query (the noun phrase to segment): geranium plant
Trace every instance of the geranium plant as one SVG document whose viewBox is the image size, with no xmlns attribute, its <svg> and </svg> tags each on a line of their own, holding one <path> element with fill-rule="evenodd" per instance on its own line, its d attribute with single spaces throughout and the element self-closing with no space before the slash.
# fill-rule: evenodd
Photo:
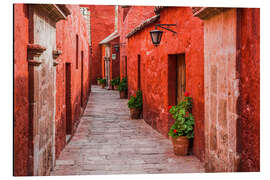
<svg viewBox="0 0 270 180">
<path fill-rule="evenodd" d="M 139 90 L 136 92 L 136 96 L 131 96 L 131 97 L 128 102 L 128 106 L 129 108 L 142 109 L 142 92 L 143 91 Z"/>
<path fill-rule="evenodd" d="M 192 114 L 192 99 L 187 91 L 185 94 L 184 100 L 179 103 L 178 105 L 174 106 L 169 106 L 169 111 L 172 116 L 175 120 L 175 123 L 172 125 L 168 134 L 172 137 L 175 138 L 181 136 L 185 136 L 189 139 L 194 137 L 194 118 Z"/>
</svg>

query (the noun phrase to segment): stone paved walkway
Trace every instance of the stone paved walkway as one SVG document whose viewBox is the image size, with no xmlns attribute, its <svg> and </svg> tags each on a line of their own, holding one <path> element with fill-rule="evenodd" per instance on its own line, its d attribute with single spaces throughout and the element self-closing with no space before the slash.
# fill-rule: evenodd
<svg viewBox="0 0 270 180">
<path fill-rule="evenodd" d="M 103 174 L 122 174 L 173 173 L 204 172 L 202 163 L 194 156 L 177 157 L 173 153 L 171 142 L 149 126 L 142 119 L 138 120 L 129 120 L 129 112 L 126 99 L 119 99 L 119 91 L 110 91 L 102 89 L 97 86 L 92 86 L 92 90 L 91 95 L 83 116 L 76 132 L 70 142 L 65 148 L 56 162 L 56 166 L 50 175 L 80 175 Z"/>
</svg>

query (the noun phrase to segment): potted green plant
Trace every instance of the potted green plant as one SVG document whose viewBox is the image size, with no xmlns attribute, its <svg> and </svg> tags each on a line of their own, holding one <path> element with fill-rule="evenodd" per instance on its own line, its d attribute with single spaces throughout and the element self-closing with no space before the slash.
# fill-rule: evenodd
<svg viewBox="0 0 270 180">
<path fill-rule="evenodd" d="M 119 84 L 118 88 L 120 95 L 120 99 L 128 98 L 127 97 L 127 87 L 128 89 L 127 82 L 127 78 L 126 77 L 122 78 L 122 79 Z"/>
<path fill-rule="evenodd" d="M 106 84 L 106 79 L 104 78 L 105 79 L 101 79 L 99 80 L 102 87 L 103 88 L 105 88 Z"/>
<path fill-rule="evenodd" d="M 102 78 L 98 77 L 97 77 L 96 81 L 97 79 L 97 84 L 100 85 L 100 81 L 101 79 Z"/>
<path fill-rule="evenodd" d="M 118 77 L 114 79 L 114 89 L 118 89 L 118 87 L 120 83 L 120 77 Z"/>
<path fill-rule="evenodd" d="M 130 115 L 131 119 L 139 119 L 141 114 L 142 108 L 142 94 L 141 90 L 139 90 L 137 91 L 135 96 L 131 96 L 131 97 L 128 102 L 128 106 L 130 110 Z"/>
<path fill-rule="evenodd" d="M 110 82 L 110 89 L 114 90 L 115 80 L 116 79 L 112 79 Z"/>
<path fill-rule="evenodd" d="M 172 137 L 172 140 L 174 152 L 175 155 L 179 155 L 184 156 L 182 155 L 187 155 L 188 151 L 189 144 L 189 140 L 193 138 L 194 136 L 194 119 L 192 115 L 192 98 L 190 97 L 188 92 L 186 92 L 185 95 L 184 100 L 179 103 L 178 105 L 174 106 L 169 106 L 169 111 L 175 121 L 173 125 L 171 127 L 168 134 Z"/>
</svg>

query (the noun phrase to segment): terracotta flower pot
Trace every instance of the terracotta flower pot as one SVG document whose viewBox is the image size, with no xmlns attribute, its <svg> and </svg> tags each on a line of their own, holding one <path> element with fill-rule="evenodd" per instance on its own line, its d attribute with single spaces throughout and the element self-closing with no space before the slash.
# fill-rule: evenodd
<svg viewBox="0 0 270 180">
<path fill-rule="evenodd" d="M 101 82 L 97 81 L 97 85 L 100 85 L 100 83 Z"/>
<path fill-rule="evenodd" d="M 127 98 L 127 94 L 126 91 L 119 91 L 120 95 L 120 99 L 126 99 Z"/>
<path fill-rule="evenodd" d="M 104 88 L 105 88 L 105 84 L 101 84 L 101 87 Z"/>
<path fill-rule="evenodd" d="M 172 139 L 174 153 L 175 155 L 184 156 L 188 154 L 189 140 L 186 136 L 179 136 L 181 137 L 173 138 Z"/>
<path fill-rule="evenodd" d="M 140 119 L 141 110 L 139 109 L 134 108 L 130 108 L 130 115 L 131 119 Z"/>
</svg>

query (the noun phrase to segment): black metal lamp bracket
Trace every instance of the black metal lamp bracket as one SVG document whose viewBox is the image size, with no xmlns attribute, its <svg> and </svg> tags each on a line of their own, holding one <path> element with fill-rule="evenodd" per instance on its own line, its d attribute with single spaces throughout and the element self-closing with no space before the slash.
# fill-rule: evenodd
<svg viewBox="0 0 270 180">
<path fill-rule="evenodd" d="M 176 32 L 168 28 L 164 27 L 165 26 L 176 26 L 176 24 L 156 24 L 155 27 L 156 30 L 158 26 L 159 27 L 174 33 L 176 33 Z"/>
</svg>

